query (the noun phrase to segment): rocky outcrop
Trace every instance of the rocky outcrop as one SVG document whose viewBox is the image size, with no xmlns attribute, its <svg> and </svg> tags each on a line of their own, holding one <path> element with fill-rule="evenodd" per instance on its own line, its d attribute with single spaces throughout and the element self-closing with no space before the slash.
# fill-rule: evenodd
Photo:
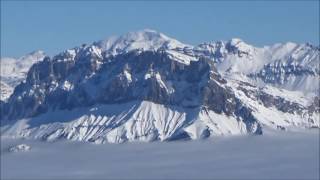
<svg viewBox="0 0 320 180">
<path fill-rule="evenodd" d="M 292 63 L 293 64 L 287 64 L 281 61 L 277 61 L 272 63 L 264 65 L 263 69 L 258 72 L 259 73 L 254 74 L 250 74 L 249 76 L 255 78 L 259 78 L 265 82 L 267 83 L 276 84 L 285 84 L 289 79 L 290 78 L 298 76 L 319 76 L 320 74 L 317 74 L 317 72 L 307 68 L 304 68 L 303 66 Z"/>
</svg>

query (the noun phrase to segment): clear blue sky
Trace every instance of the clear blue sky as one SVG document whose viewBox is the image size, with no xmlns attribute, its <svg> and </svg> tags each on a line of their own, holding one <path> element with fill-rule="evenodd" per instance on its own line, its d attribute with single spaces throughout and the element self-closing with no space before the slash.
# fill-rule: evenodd
<svg viewBox="0 0 320 180">
<path fill-rule="evenodd" d="M 44 50 L 48 55 L 53 55 L 65 49 L 106 38 L 112 35 L 120 35 L 129 31 L 134 31 L 148 28 L 162 32 L 183 42 L 195 45 L 205 41 L 227 40 L 236 37 L 240 38 L 249 43 L 257 46 L 268 45 L 279 42 L 291 41 L 300 43 L 309 42 L 319 46 L 319 1 L 247 1 L 215 1 L 211 2 L 207 1 L 179 1 L 134 2 L 124 1 L 120 2 L 110 1 L 91 1 L 49 1 L 45 2 L 37 1 L 28 2 L 24 1 L 1 1 L 1 56 L 17 57 L 38 49 Z"/>
</svg>

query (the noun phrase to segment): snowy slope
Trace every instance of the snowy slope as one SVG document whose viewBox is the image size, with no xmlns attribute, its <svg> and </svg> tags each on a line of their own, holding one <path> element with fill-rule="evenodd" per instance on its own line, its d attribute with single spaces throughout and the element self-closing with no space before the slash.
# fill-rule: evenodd
<svg viewBox="0 0 320 180">
<path fill-rule="evenodd" d="M 319 100 L 317 96 L 311 97 L 305 96 L 302 92 L 296 91 L 288 91 L 283 89 L 279 89 L 272 86 L 268 85 L 262 88 L 254 86 L 248 86 L 247 82 L 240 82 L 237 80 L 229 80 L 228 82 L 230 86 L 234 89 L 237 97 L 245 104 L 252 109 L 253 116 L 257 118 L 262 125 L 267 127 L 271 127 L 275 129 L 281 129 L 283 130 L 294 126 L 299 127 L 320 127 Z M 312 109 L 316 108 L 317 110 Z"/>
<path fill-rule="evenodd" d="M 12 93 L 14 88 L 21 82 L 26 78 L 29 68 L 35 63 L 42 60 L 45 56 L 44 52 L 42 51 L 35 51 L 31 53 L 21 57 L 17 59 L 11 58 L 1 58 L 0 62 L 1 64 L 0 69 L 0 73 L 1 81 L 0 79 L 1 87 L 1 100 L 3 101 L 7 99 Z"/>
<path fill-rule="evenodd" d="M 214 135 L 220 135 L 245 134 L 247 131 L 245 124 L 240 122 L 233 118 L 229 118 L 211 111 L 204 113 L 196 114 L 197 109 L 186 109 L 179 107 L 161 105 L 146 101 L 141 102 L 132 102 L 124 104 L 110 105 L 101 105 L 88 108 L 82 108 L 69 111 L 65 111 L 51 112 L 34 118 L 30 118 L 17 121 L 14 125 L 7 125 L 2 127 L 2 136 L 17 137 L 30 137 L 38 139 L 55 140 L 63 138 L 80 141 L 88 141 L 98 143 L 120 143 L 130 141 L 146 141 L 146 142 L 158 140 L 163 141 L 177 139 L 195 139 L 204 138 L 210 136 L 210 131 L 214 132 Z"/>
</svg>

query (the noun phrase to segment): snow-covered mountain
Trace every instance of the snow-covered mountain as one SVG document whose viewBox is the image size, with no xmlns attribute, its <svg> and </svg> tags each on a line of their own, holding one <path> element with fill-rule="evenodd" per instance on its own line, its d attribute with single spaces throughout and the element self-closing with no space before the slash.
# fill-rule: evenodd
<svg viewBox="0 0 320 180">
<path fill-rule="evenodd" d="M 304 78 L 312 78 L 319 81 L 319 48 L 308 45 L 298 45 L 291 43 L 261 48 L 251 46 L 238 39 L 201 44 L 195 47 L 185 44 L 152 30 L 145 30 L 135 32 L 67 50 L 51 58 L 47 57 L 30 68 L 25 81 L 18 85 L 7 102 L 1 104 L 1 135 L 30 137 L 51 140 L 62 138 L 100 143 L 111 142 L 170 140 L 203 138 L 216 135 L 241 134 L 262 134 L 264 128 L 269 127 L 283 130 L 294 127 L 306 128 L 319 127 L 319 87 L 314 83 L 303 84 L 309 87 L 298 88 L 297 80 L 305 82 Z"/>
<path fill-rule="evenodd" d="M 12 93 L 14 89 L 20 82 L 24 81 L 27 75 L 27 73 L 30 67 L 35 63 L 42 60 L 45 56 L 45 53 L 42 51 L 35 51 L 28 54 L 17 59 L 11 58 L 1 58 L 0 63 L 1 63 L 0 70 L 0 78 L 1 88 L 0 95 L 1 93 L 0 99 L 1 101 L 5 101 Z"/>
<path fill-rule="evenodd" d="M 307 43 L 308 44 L 297 44 L 289 42 L 284 44 L 276 44 L 272 46 L 267 46 L 260 48 L 249 45 L 239 39 L 233 39 L 226 42 L 203 43 L 194 49 L 198 55 L 203 55 L 214 60 L 219 71 L 224 74 L 235 75 L 243 74 L 249 76 L 254 82 L 253 83 L 262 87 L 268 84 L 289 90 L 297 91 L 301 91 L 305 93 L 318 94 L 319 87 L 319 83 L 314 83 L 319 81 L 320 72 L 319 61 L 319 55 L 320 49 Z"/>
</svg>

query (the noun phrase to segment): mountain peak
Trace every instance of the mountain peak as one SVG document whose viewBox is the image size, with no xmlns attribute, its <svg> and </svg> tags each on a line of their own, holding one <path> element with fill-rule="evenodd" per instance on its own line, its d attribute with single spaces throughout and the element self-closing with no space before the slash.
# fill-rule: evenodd
<svg viewBox="0 0 320 180">
<path fill-rule="evenodd" d="M 18 59 L 23 60 L 30 59 L 38 61 L 42 59 L 45 55 L 45 52 L 41 50 L 35 50 L 37 51 L 33 51 L 29 53 L 28 54 L 21 57 Z"/>
<path fill-rule="evenodd" d="M 161 33 L 154 30 L 149 29 L 139 30 L 141 31 L 130 32 L 125 34 L 121 36 L 114 36 L 105 40 L 100 41 L 93 44 L 103 49 L 101 50 L 108 53 L 106 54 L 110 54 L 114 55 L 119 53 L 119 51 L 124 52 L 128 52 L 132 50 L 138 49 L 149 50 L 156 50 L 160 48 L 164 47 L 168 49 L 173 49 L 179 47 L 179 48 L 183 48 L 187 46 L 191 47 L 192 46 L 188 45 L 182 43 L 175 39 L 169 37 Z"/>
<path fill-rule="evenodd" d="M 238 38 L 231 38 L 233 39 L 229 40 L 230 43 L 235 45 L 240 43 L 244 43 L 244 41 L 242 39 Z"/>
<path fill-rule="evenodd" d="M 252 55 L 252 54 L 254 51 L 254 47 L 246 43 L 242 40 L 238 38 L 232 38 L 231 40 L 227 41 L 226 45 L 229 51 L 231 51 L 235 53 L 236 53 L 236 52 L 241 54 L 243 53 L 248 55 Z"/>
<path fill-rule="evenodd" d="M 250 45 L 243 41 L 242 39 L 238 38 L 233 38 L 226 43 L 230 45 L 232 45 L 230 46 L 237 47 L 239 49 L 247 48 L 252 47 L 254 47 Z"/>
<path fill-rule="evenodd" d="M 151 38 L 149 39 L 155 38 L 170 39 L 170 38 L 163 34 L 155 30 L 149 29 L 144 29 L 142 30 L 130 32 L 124 35 L 124 36 L 128 36 L 130 38 L 135 38 L 135 36 L 137 36 L 142 37 L 140 36 Z"/>
<path fill-rule="evenodd" d="M 30 55 L 35 55 L 42 54 L 42 55 L 46 53 L 42 50 L 36 50 L 34 51 L 33 51 L 27 54 Z"/>
</svg>

